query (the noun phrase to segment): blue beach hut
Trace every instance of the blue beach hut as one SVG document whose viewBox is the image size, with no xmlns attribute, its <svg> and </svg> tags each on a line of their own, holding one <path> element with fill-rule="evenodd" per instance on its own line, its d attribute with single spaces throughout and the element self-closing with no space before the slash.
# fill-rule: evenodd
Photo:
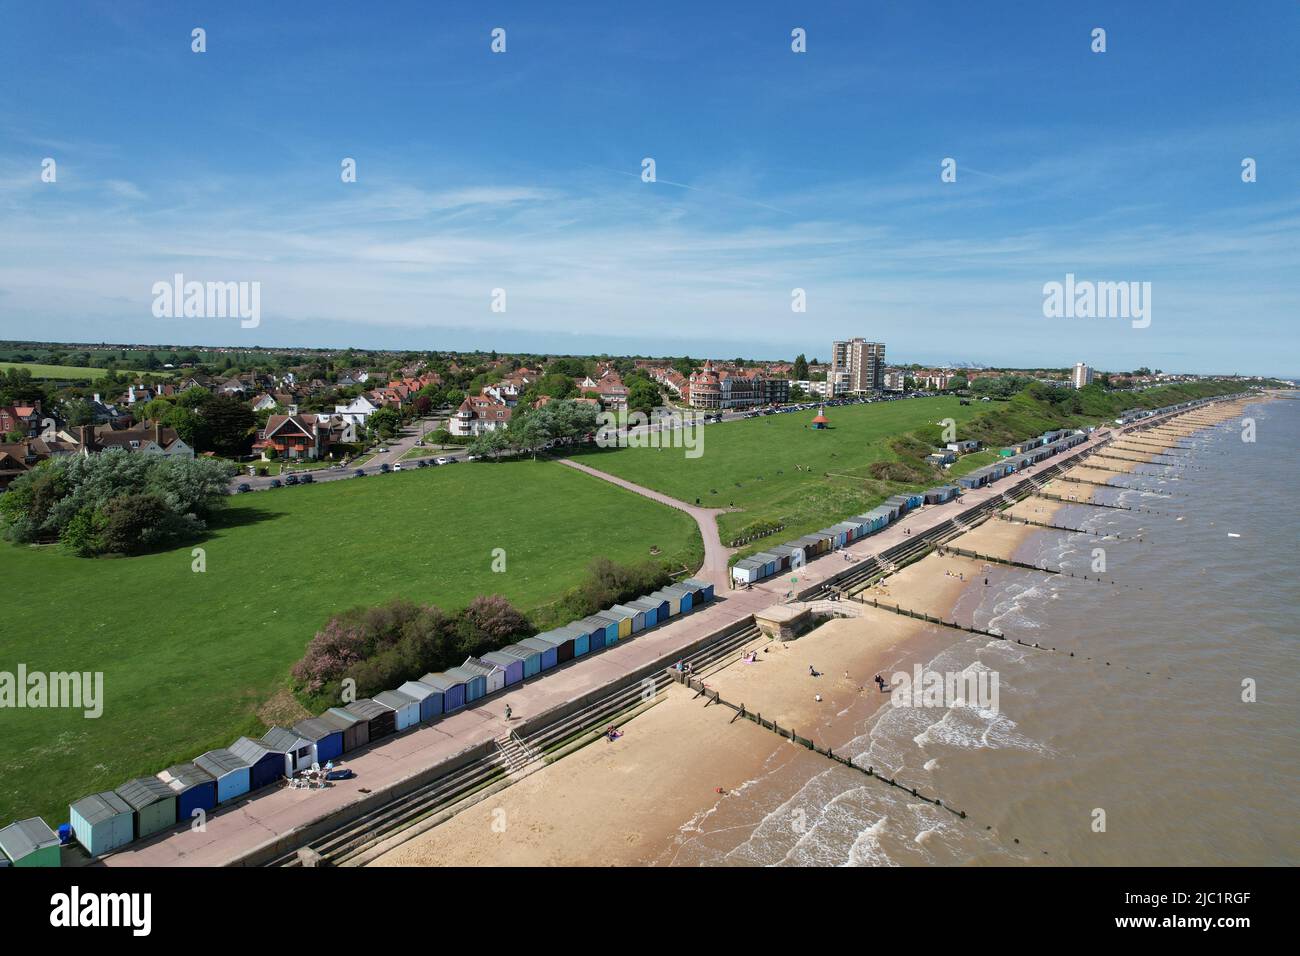
<svg viewBox="0 0 1300 956">
<path fill-rule="evenodd" d="M 215 810 L 217 803 L 217 782 L 213 776 L 193 762 L 189 762 L 171 766 L 158 774 L 158 779 L 168 786 L 176 796 L 176 817 L 178 822 L 187 823 L 194 817 L 196 810 L 206 814 Z"/>
<path fill-rule="evenodd" d="M 274 783 L 285 775 L 285 755 L 261 741 L 241 736 L 228 749 L 250 767 L 250 790 L 256 790 Z"/>
<path fill-rule="evenodd" d="M 134 813 L 132 807 L 113 791 L 106 791 L 85 797 L 72 804 L 69 809 L 72 829 L 78 842 L 92 856 L 98 856 L 131 843 L 134 838 Z"/>
<path fill-rule="evenodd" d="M 304 719 L 293 725 L 293 731 L 311 742 L 314 748 L 315 760 L 322 765 L 342 755 L 344 751 L 344 731 L 327 720 L 318 717 Z"/>
<path fill-rule="evenodd" d="M 482 654 L 482 661 L 500 666 L 505 674 L 504 686 L 507 687 L 520 682 L 524 679 L 524 663 L 521 659 L 495 651 Z"/>
<path fill-rule="evenodd" d="M 541 670 L 548 670 L 556 666 L 558 662 L 558 654 L 556 645 L 536 637 L 529 637 L 520 641 L 519 645 L 537 651 L 541 656 Z"/>
<path fill-rule="evenodd" d="M 419 703 L 420 721 L 425 722 L 433 720 L 442 715 L 442 693 L 435 688 L 420 681 L 406 681 L 398 689 L 403 693 L 415 699 Z"/>
<path fill-rule="evenodd" d="M 250 789 L 250 765 L 227 748 L 223 748 L 207 752 L 195 758 L 194 763 L 213 777 L 217 786 L 217 804 L 226 803 L 244 796 Z"/>
<path fill-rule="evenodd" d="M 449 714 L 464 707 L 466 703 L 464 682 L 456 680 L 443 674 L 428 673 L 420 678 L 420 683 L 426 684 L 442 694 L 443 708 L 443 714 Z"/>
<path fill-rule="evenodd" d="M 482 675 L 463 667 L 452 667 L 443 672 L 447 678 L 463 682 L 465 689 L 465 701 L 467 705 L 486 696 L 487 692 L 487 685 L 486 678 Z"/>
</svg>

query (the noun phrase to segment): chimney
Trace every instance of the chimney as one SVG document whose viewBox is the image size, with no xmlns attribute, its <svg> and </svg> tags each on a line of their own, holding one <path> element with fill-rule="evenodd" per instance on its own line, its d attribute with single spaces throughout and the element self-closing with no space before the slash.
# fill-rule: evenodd
<svg viewBox="0 0 1300 956">
<path fill-rule="evenodd" d="M 89 453 L 95 450 L 96 440 L 93 425 L 80 425 L 78 429 L 79 442 L 84 453 Z"/>
<path fill-rule="evenodd" d="M 160 421 L 154 421 L 154 441 L 160 448 L 164 447 L 162 435 L 162 427 Z"/>
</svg>

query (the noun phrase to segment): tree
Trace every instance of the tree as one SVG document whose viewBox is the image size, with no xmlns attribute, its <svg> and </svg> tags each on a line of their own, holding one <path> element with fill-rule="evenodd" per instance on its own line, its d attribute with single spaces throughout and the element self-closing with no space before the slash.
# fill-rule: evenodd
<svg viewBox="0 0 1300 956">
<path fill-rule="evenodd" d="M 245 403 L 232 396 L 211 396 L 197 411 L 199 421 L 195 437 L 201 450 L 209 450 L 225 457 L 237 457 L 247 453 L 256 421 L 254 413 Z"/>
<path fill-rule="evenodd" d="M 63 411 L 67 424 L 71 427 L 86 425 L 92 425 L 94 421 L 94 414 L 90 404 L 83 399 L 77 399 L 65 403 Z"/>
<path fill-rule="evenodd" d="M 479 458 L 490 457 L 497 459 L 501 453 L 508 450 L 510 446 L 504 429 L 493 429 L 482 433 L 470 444 L 468 449 L 469 453 Z"/>
<path fill-rule="evenodd" d="M 662 396 L 658 385 L 646 378 L 633 378 L 629 386 L 627 405 L 629 410 L 640 412 L 648 416 L 662 404 Z"/>
<path fill-rule="evenodd" d="M 389 439 L 396 435 L 401 423 L 401 416 L 396 410 L 390 407 L 384 407 L 372 412 L 368 419 L 367 425 L 372 435 L 381 439 Z"/>
<path fill-rule="evenodd" d="M 804 354 L 800 353 L 796 358 L 793 365 L 792 374 L 792 378 L 797 381 L 808 381 L 808 363 Z"/>
<path fill-rule="evenodd" d="M 955 375 L 950 378 L 947 386 L 948 390 L 958 390 L 967 388 L 969 384 L 968 379 L 963 375 Z"/>
</svg>

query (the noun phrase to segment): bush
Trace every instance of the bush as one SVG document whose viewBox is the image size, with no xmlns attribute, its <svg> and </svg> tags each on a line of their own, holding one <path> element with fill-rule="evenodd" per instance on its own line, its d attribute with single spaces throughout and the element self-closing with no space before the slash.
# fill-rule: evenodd
<svg viewBox="0 0 1300 956">
<path fill-rule="evenodd" d="M 358 695 L 368 696 L 431 672 L 462 664 L 467 656 L 477 656 L 533 634 L 531 623 L 501 596 L 478 597 L 452 617 L 433 605 L 418 605 L 400 598 L 375 607 L 350 609 L 334 616 L 311 640 L 304 655 L 292 668 L 292 676 L 299 689 L 307 694 L 336 698 L 344 677 L 355 680 Z"/>
</svg>

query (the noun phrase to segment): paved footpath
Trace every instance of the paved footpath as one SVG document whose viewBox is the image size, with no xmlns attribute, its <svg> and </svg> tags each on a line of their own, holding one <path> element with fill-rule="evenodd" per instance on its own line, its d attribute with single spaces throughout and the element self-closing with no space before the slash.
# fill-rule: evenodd
<svg viewBox="0 0 1300 956">
<path fill-rule="evenodd" d="M 714 603 L 600 652 L 582 657 L 431 725 L 415 728 L 345 758 L 358 777 L 324 790 L 269 789 L 209 817 L 204 833 L 185 829 L 132 845 L 102 860 L 109 866 L 222 865 L 241 858 L 263 843 L 364 798 L 358 789 L 380 790 L 496 738 L 512 727 L 503 718 L 507 703 L 517 719 L 537 715 L 625 677 L 771 605 L 782 601 L 791 584 L 784 575 L 755 585 L 749 590 L 729 590 L 726 584 L 725 576 L 717 585 Z M 804 591 L 840 574 L 845 568 L 844 554 L 867 557 L 907 540 L 904 530 L 916 534 L 947 520 L 951 515 L 1002 494 L 994 488 L 969 490 L 956 502 L 922 507 L 883 531 L 808 564 L 799 571 L 798 591 Z M 599 473 L 596 475 L 691 513 L 713 511 L 689 505 Z M 1026 469 L 1018 478 L 1059 464 L 1095 446 L 1101 439 L 1096 437 L 1065 454 Z"/>
</svg>

